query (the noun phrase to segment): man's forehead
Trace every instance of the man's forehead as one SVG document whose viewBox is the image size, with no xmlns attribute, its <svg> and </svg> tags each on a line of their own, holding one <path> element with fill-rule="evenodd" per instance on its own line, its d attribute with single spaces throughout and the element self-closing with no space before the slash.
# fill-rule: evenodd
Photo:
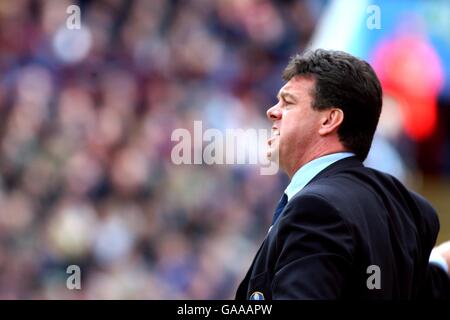
<svg viewBox="0 0 450 320">
<path fill-rule="evenodd" d="M 303 93 L 306 91 L 310 92 L 309 91 L 313 88 L 314 84 L 314 80 L 312 78 L 308 78 L 296 76 L 296 77 L 291 78 L 287 83 L 282 86 L 278 93 L 279 94 L 288 93 L 292 94 L 299 93 Z"/>
</svg>

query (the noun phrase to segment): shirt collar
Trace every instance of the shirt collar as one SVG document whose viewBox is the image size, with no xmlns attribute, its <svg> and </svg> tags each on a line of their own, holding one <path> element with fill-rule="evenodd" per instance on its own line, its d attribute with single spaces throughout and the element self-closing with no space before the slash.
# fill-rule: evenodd
<svg viewBox="0 0 450 320">
<path fill-rule="evenodd" d="M 305 187 L 315 176 L 327 167 L 336 162 L 342 159 L 356 155 L 350 152 L 339 152 L 320 157 L 313 160 L 309 162 L 304 165 L 295 173 L 285 191 L 289 202 L 292 198 L 292 197 Z"/>
</svg>

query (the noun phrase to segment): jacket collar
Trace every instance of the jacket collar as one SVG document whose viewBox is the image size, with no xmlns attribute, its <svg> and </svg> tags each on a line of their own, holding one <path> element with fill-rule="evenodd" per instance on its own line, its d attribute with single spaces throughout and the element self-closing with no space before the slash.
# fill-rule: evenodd
<svg viewBox="0 0 450 320">
<path fill-rule="evenodd" d="M 363 163 L 355 156 L 351 156 L 337 161 L 332 164 L 323 170 L 312 179 L 311 180 L 307 185 L 311 184 L 320 179 L 328 177 L 333 175 L 337 173 L 351 168 L 364 167 Z"/>
</svg>

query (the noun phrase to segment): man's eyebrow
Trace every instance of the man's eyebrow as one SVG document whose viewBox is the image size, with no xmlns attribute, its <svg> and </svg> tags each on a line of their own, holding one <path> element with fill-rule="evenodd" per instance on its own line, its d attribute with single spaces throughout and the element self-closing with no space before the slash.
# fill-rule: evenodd
<svg viewBox="0 0 450 320">
<path fill-rule="evenodd" d="M 282 91 L 277 94 L 277 98 L 280 99 L 282 96 L 285 99 L 287 97 L 291 98 L 292 100 L 297 101 L 296 97 L 292 94 L 284 91 Z"/>
</svg>

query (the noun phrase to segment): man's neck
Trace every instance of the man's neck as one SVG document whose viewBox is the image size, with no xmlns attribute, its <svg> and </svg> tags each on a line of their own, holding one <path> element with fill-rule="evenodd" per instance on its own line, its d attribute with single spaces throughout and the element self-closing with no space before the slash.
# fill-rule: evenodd
<svg viewBox="0 0 450 320">
<path fill-rule="evenodd" d="M 347 152 L 349 151 L 342 146 L 338 146 L 340 147 L 332 148 L 328 148 L 328 150 L 326 150 L 316 149 L 316 152 L 311 153 L 300 159 L 296 163 L 293 167 L 288 170 L 285 170 L 288 175 L 291 180 L 293 176 L 293 175 L 302 167 L 306 164 L 315 159 L 331 154 L 341 152 Z"/>
</svg>

